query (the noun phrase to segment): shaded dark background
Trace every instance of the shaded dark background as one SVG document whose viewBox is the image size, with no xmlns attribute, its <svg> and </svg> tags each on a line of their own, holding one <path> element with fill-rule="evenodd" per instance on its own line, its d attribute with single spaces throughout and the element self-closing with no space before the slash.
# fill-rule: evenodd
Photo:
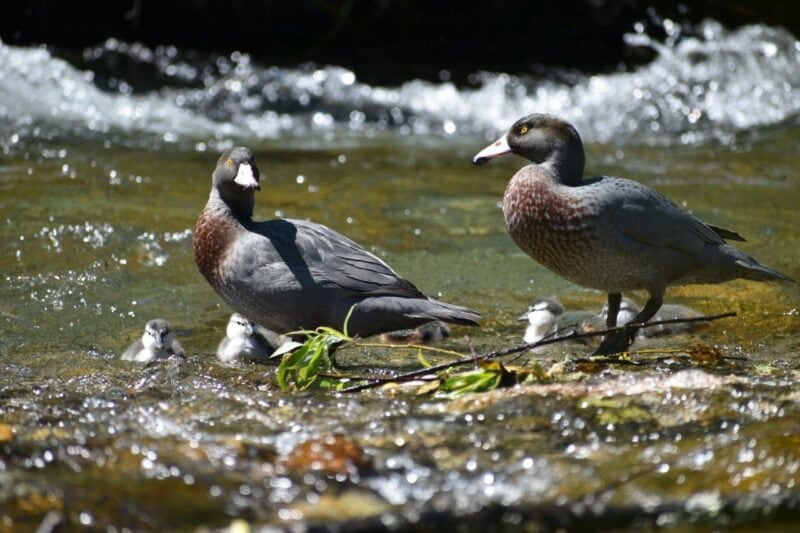
<svg viewBox="0 0 800 533">
<path fill-rule="evenodd" d="M 363 81 L 390 83 L 416 78 L 436 79 L 443 68 L 450 71 L 455 81 L 464 81 L 466 74 L 483 69 L 515 73 L 555 66 L 594 72 L 603 72 L 648 61 L 652 56 L 650 49 L 625 46 L 622 37 L 638 20 L 645 23 L 649 34 L 659 38 L 663 33 L 657 17 L 668 18 L 689 25 L 710 17 L 731 28 L 755 22 L 784 27 L 797 36 L 800 31 L 800 3 L 786 0 L 731 1 L 723 0 L 690 0 L 679 4 L 671 1 L 599 0 L 492 1 L 444 0 L 132 0 L 97 2 L 33 0 L 4 3 L 0 24 L 0 36 L 7 44 L 26 45 L 45 43 L 66 56 L 111 37 L 150 45 L 172 44 L 183 50 L 226 53 L 235 50 L 246 51 L 261 63 L 292 66 L 307 61 L 340 65 L 354 69 Z"/>
</svg>

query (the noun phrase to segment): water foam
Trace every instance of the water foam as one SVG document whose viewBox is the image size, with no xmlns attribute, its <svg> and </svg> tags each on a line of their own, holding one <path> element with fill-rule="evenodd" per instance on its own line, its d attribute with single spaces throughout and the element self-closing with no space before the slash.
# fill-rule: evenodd
<svg viewBox="0 0 800 533">
<path fill-rule="evenodd" d="M 244 53 L 198 59 L 171 46 L 152 48 L 111 39 L 83 54 L 88 65 L 123 57 L 130 62 L 151 66 L 166 81 L 159 90 L 136 94 L 126 80 L 112 80 L 103 91 L 97 87 L 93 70 L 80 70 L 42 48 L 18 48 L 0 44 L 0 122 L 25 135 L 38 128 L 83 133 L 118 131 L 155 136 L 166 141 L 185 140 L 212 141 L 231 137 L 270 138 L 285 134 L 345 129 L 358 132 L 395 131 L 401 134 L 467 135 L 494 135 L 525 114 L 538 111 L 558 114 L 573 122 L 589 141 L 635 143 L 693 143 L 711 139 L 725 140 L 743 130 L 779 124 L 800 115 L 800 43 L 785 30 L 754 24 L 730 32 L 711 20 L 699 25 L 692 36 L 681 36 L 679 26 L 664 20 L 668 40 L 658 43 L 644 34 L 642 26 L 626 38 L 630 44 L 653 47 L 658 54 L 654 61 L 629 72 L 577 76 L 570 84 L 499 73 L 480 72 L 472 76 L 470 87 L 414 80 L 393 88 L 360 83 L 353 72 L 337 66 L 285 68 L 260 66 Z"/>
</svg>

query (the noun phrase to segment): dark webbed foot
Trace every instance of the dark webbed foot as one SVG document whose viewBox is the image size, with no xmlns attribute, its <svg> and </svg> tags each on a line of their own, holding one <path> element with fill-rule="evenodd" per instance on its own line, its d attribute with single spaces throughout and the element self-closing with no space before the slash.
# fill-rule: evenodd
<svg viewBox="0 0 800 533">
<path fill-rule="evenodd" d="M 616 354 L 627 351 L 634 342 L 638 328 L 626 328 L 615 333 L 605 336 L 599 347 L 593 352 L 592 356 L 603 356 Z"/>
<path fill-rule="evenodd" d="M 644 307 L 634 319 L 630 322 L 631 326 L 614 333 L 605 336 L 599 347 L 595 351 L 592 355 L 599 356 L 617 354 L 628 350 L 633 343 L 639 328 L 635 324 L 644 324 L 653 317 L 661 306 L 663 301 L 661 295 L 651 295 Z M 607 326 L 610 330 L 616 322 L 616 315 L 619 308 L 621 296 L 619 293 L 609 294 L 609 315 L 607 318 Z"/>
</svg>

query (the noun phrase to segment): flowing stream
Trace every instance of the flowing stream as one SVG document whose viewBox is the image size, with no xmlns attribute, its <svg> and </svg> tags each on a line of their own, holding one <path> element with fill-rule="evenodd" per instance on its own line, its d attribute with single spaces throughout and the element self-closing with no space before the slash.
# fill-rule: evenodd
<svg viewBox="0 0 800 533">
<path fill-rule="evenodd" d="M 709 20 L 688 36 L 671 26 L 667 42 L 655 42 L 635 28 L 628 40 L 657 49 L 657 59 L 645 66 L 617 73 L 522 76 L 478 71 L 465 86 L 413 79 L 397 87 L 367 86 L 345 67 L 310 65 L 287 68 L 259 64 L 244 52 L 221 56 L 109 40 L 68 61 L 45 48 L 18 48 L 0 42 L 0 530 L 30 530 L 45 520 L 105 529 L 187 529 L 224 526 L 239 518 L 256 524 L 407 528 L 456 524 L 466 530 L 571 527 L 763 524 L 788 527 L 800 512 L 800 291 L 796 285 L 745 282 L 669 289 L 667 302 L 686 304 L 706 314 L 735 310 L 739 315 L 686 334 L 637 343 L 636 347 L 694 353 L 695 358 L 652 359 L 642 366 L 577 367 L 568 362 L 591 352 L 587 346 L 564 343 L 513 363 L 540 365 L 554 376 L 544 382 L 453 398 L 417 394 L 415 386 L 383 388 L 354 395 L 279 392 L 269 365 L 222 366 L 213 356 L 230 313 L 196 271 L 191 250 L 193 226 L 207 196 L 218 151 L 242 143 L 254 149 L 263 175 L 255 216 L 307 218 L 326 224 L 370 248 L 424 291 L 484 312 L 482 328 L 457 327 L 443 346 L 467 354 L 519 344 L 524 327 L 515 318 L 536 298 L 556 294 L 569 309 L 600 309 L 605 295 L 570 284 L 529 259 L 509 240 L 498 205 L 508 179 L 525 162 L 513 156 L 476 169 L 471 156 L 523 114 L 538 111 L 561 115 L 575 124 L 587 144 L 587 173 L 630 177 L 654 187 L 707 222 L 738 231 L 748 239 L 740 248 L 795 279 L 800 279 L 800 158 L 800 42 L 781 29 L 758 25 L 730 31 Z M 188 362 L 146 368 L 118 360 L 121 353 L 153 317 L 168 318 L 188 353 Z M 415 351 L 358 348 L 336 354 L 347 373 L 412 369 L 420 366 Z"/>
</svg>

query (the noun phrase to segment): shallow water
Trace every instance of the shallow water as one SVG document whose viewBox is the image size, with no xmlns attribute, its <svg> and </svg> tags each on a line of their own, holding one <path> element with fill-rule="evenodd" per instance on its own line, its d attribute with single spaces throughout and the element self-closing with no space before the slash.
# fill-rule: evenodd
<svg viewBox="0 0 800 533">
<path fill-rule="evenodd" d="M 235 141 L 253 147 L 263 175 L 255 217 L 305 217 L 328 225 L 372 249 L 424 291 L 484 312 L 482 328 L 456 328 L 445 346 L 466 354 L 518 344 L 523 330 L 515 318 L 534 298 L 556 294 L 570 308 L 600 308 L 604 296 L 561 280 L 523 255 L 507 237 L 498 205 L 508 178 L 524 162 L 510 157 L 476 169 L 469 160 L 505 122 L 469 124 L 484 102 L 452 87 L 469 113 L 447 125 L 448 106 L 382 127 L 380 109 L 355 128 L 349 112 L 329 123 L 315 112 L 285 110 L 285 127 L 263 129 L 274 117 L 261 106 L 251 112 L 237 99 L 229 121 L 197 111 L 175 110 L 172 92 L 109 95 L 111 108 L 138 97 L 147 110 L 141 126 L 107 117 L 99 122 L 76 106 L 68 117 L 4 111 L 0 173 L 0 528 L 17 530 L 38 525 L 45 516 L 68 524 L 137 529 L 218 527 L 238 517 L 259 524 L 301 524 L 430 528 L 455 522 L 465 529 L 572 526 L 767 524 L 788 527 L 798 517 L 800 471 L 800 290 L 794 285 L 744 282 L 671 289 L 666 299 L 709 313 L 737 311 L 738 317 L 713 323 L 691 334 L 641 343 L 638 348 L 716 347 L 728 360 L 657 360 L 641 354 L 646 366 L 599 368 L 561 363 L 591 351 L 587 346 L 563 345 L 515 362 L 538 362 L 555 373 L 550 381 L 452 399 L 416 394 L 415 386 L 388 388 L 346 396 L 326 392 L 278 393 L 270 366 L 223 367 L 212 358 L 229 313 L 197 272 L 191 254 L 192 227 L 207 196 L 218 148 Z M 646 137 L 591 117 L 596 108 L 584 103 L 589 173 L 630 177 L 654 187 L 708 222 L 736 230 L 749 239 L 740 247 L 771 266 L 799 280 L 800 239 L 796 211 L 800 201 L 797 114 L 787 107 L 764 127 L 711 117 L 702 137 L 687 137 L 687 122 L 662 115 L 659 136 Z M 145 369 L 117 359 L 148 319 L 167 317 L 190 356 L 187 362 Z M 418 368 L 417 353 L 358 348 L 336 354 L 348 373 Z M 441 103 L 450 89 L 444 84 L 413 96 Z M 366 104 L 349 94 L 342 110 Z M 146 114 L 167 107 L 163 124 Z M 292 80 L 296 98 L 308 82 Z M 762 28 L 753 45 L 777 30 Z M 645 68 L 632 74 L 657 82 Z M 7 57 L 29 52 L 4 48 Z M 797 100 L 797 86 L 784 93 Z M 736 116 L 738 100 L 725 116 Z"/>
</svg>

